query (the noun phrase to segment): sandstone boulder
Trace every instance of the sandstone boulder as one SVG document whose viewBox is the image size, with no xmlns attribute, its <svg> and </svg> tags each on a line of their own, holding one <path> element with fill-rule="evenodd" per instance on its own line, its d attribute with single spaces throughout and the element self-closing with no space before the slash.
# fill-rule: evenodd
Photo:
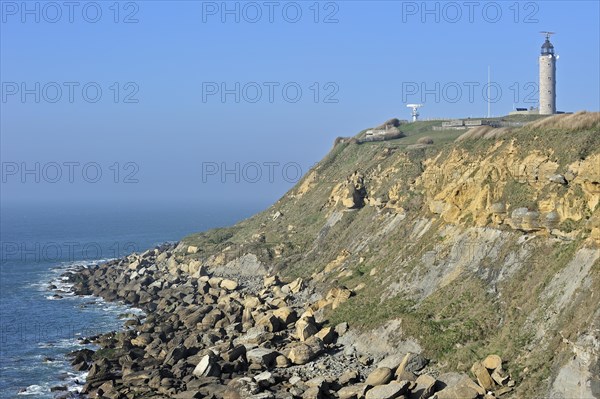
<svg viewBox="0 0 600 399">
<path fill-rule="evenodd" d="M 139 260 L 135 260 L 129 264 L 129 269 L 134 270 L 135 270 L 140 266 L 140 262 Z"/>
<path fill-rule="evenodd" d="M 264 288 L 269 288 L 274 286 L 278 286 L 280 283 L 279 279 L 277 275 L 268 275 L 263 278 L 263 282 Z"/>
<path fill-rule="evenodd" d="M 292 363 L 299 365 L 305 364 L 317 357 L 323 349 L 323 343 L 318 337 L 312 337 L 303 343 L 297 343 L 290 349 L 288 357 Z"/>
<path fill-rule="evenodd" d="M 143 333 L 138 336 L 130 341 L 132 345 L 141 347 L 145 347 L 151 343 L 153 339 L 150 333 Z"/>
<path fill-rule="evenodd" d="M 283 292 L 295 294 L 301 291 L 304 287 L 304 283 L 302 279 L 303 278 L 297 278 L 297 279 L 286 285 L 282 288 Z"/>
<path fill-rule="evenodd" d="M 314 318 L 306 317 L 301 319 L 296 322 L 296 333 L 300 341 L 305 341 L 313 335 L 317 334 L 318 330 L 315 324 Z"/>
<path fill-rule="evenodd" d="M 282 324 L 279 318 L 278 318 L 273 314 L 267 314 L 257 321 L 257 326 L 264 326 L 267 331 L 272 332 L 276 332 L 281 330 Z"/>
<path fill-rule="evenodd" d="M 363 384 L 355 385 L 344 387 L 337 392 L 339 399 L 360 399 L 364 398 L 367 389 L 367 385 Z"/>
<path fill-rule="evenodd" d="M 328 302 L 332 304 L 332 309 L 336 309 L 343 303 L 347 301 L 353 294 L 351 290 L 345 287 L 338 287 L 331 289 L 328 293 L 325 298 Z"/>
<path fill-rule="evenodd" d="M 279 368 L 286 368 L 290 366 L 290 361 L 286 356 L 280 355 L 275 359 L 275 366 Z"/>
<path fill-rule="evenodd" d="M 235 281 L 229 279 L 225 279 L 221 281 L 220 286 L 220 287 L 229 291 L 233 291 L 237 289 L 238 287 L 238 283 Z"/>
<path fill-rule="evenodd" d="M 436 379 L 426 374 L 421 374 L 423 375 L 418 376 L 416 380 L 416 386 L 413 390 L 413 393 L 420 399 L 427 399 L 431 397 L 435 392 L 437 380 Z"/>
<path fill-rule="evenodd" d="M 350 383 L 354 383 L 358 381 L 360 376 L 358 372 L 355 370 L 347 370 L 340 376 L 338 380 L 339 384 L 344 385 L 346 385 Z"/>
<path fill-rule="evenodd" d="M 497 355 L 488 355 L 482 362 L 483 366 L 490 370 L 495 370 L 501 366 L 502 364 L 502 359 Z"/>
<path fill-rule="evenodd" d="M 491 390 L 494 386 L 494 382 L 485 366 L 480 362 L 475 362 L 472 367 L 471 371 L 476 378 L 480 386 L 486 390 Z"/>
<path fill-rule="evenodd" d="M 327 327 L 322 329 L 317 333 L 314 335 L 316 336 L 322 340 L 324 344 L 328 345 L 333 343 L 335 340 L 337 335 L 335 331 L 332 327 Z"/>
<path fill-rule="evenodd" d="M 472 388 L 464 385 L 459 386 L 449 387 L 436 393 L 436 399 L 475 399 L 479 397 L 478 392 Z"/>
<path fill-rule="evenodd" d="M 366 379 L 365 384 L 369 386 L 377 386 L 387 384 L 391 381 L 393 377 L 393 373 L 391 369 L 386 367 L 382 367 L 374 370 Z"/>
<path fill-rule="evenodd" d="M 406 393 L 407 393 L 409 384 L 408 382 L 393 382 L 383 385 L 376 386 L 366 392 L 366 399 L 393 399 L 397 398 Z"/>
<path fill-rule="evenodd" d="M 275 310 L 273 311 L 273 315 L 279 319 L 282 324 L 287 325 L 296 321 L 297 319 L 297 315 L 296 311 L 291 308 L 286 306 Z"/>
</svg>

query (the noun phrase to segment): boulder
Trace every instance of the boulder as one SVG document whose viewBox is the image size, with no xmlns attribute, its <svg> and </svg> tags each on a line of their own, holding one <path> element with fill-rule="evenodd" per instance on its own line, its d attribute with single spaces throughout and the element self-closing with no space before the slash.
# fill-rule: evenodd
<svg viewBox="0 0 600 399">
<path fill-rule="evenodd" d="M 366 392 L 366 399 L 394 399 L 399 397 L 404 394 L 408 392 L 409 382 L 393 382 L 383 385 L 376 386 Z"/>
<path fill-rule="evenodd" d="M 166 364 L 172 366 L 174 365 L 182 359 L 186 358 L 187 356 L 187 350 L 182 344 L 175 347 L 167 353 L 167 356 L 165 357 L 164 364 Z"/>
<path fill-rule="evenodd" d="M 429 399 L 435 392 L 437 380 L 434 378 L 426 374 L 421 374 L 423 375 L 418 376 L 416 380 L 416 386 L 413 390 L 413 394 L 415 398 L 422 399 Z"/>
<path fill-rule="evenodd" d="M 273 315 L 278 318 L 281 322 L 282 324 L 287 325 L 296 321 L 297 319 L 297 315 L 296 311 L 291 308 L 286 306 L 275 310 L 273 311 Z"/>
<path fill-rule="evenodd" d="M 197 377 L 216 377 L 220 376 L 221 372 L 219 364 L 216 361 L 216 356 L 213 354 L 205 355 L 197 365 L 193 371 L 193 375 Z"/>
<path fill-rule="evenodd" d="M 482 362 L 483 366 L 492 371 L 497 369 L 498 368 L 502 365 L 502 359 L 497 355 L 488 355 Z"/>
<path fill-rule="evenodd" d="M 255 296 L 247 296 L 243 301 L 243 306 L 248 309 L 253 310 L 257 308 L 261 305 L 261 299 Z"/>
<path fill-rule="evenodd" d="M 304 284 L 303 279 L 299 278 L 284 286 L 283 291 L 287 293 L 290 293 L 295 294 L 302 290 L 304 288 Z"/>
<path fill-rule="evenodd" d="M 415 354 L 408 352 L 404 357 L 402 361 L 396 370 L 395 373 L 397 377 L 401 375 L 405 371 L 409 372 L 414 373 L 418 372 L 427 366 L 428 360 L 419 354 Z"/>
<path fill-rule="evenodd" d="M 298 365 L 302 365 L 307 363 L 313 359 L 316 355 L 310 346 L 303 344 L 296 344 L 290 351 L 288 357 L 292 363 Z"/>
<path fill-rule="evenodd" d="M 272 373 L 268 371 L 265 371 L 255 376 L 254 377 L 254 381 L 261 387 L 266 388 L 270 386 L 275 384 L 275 379 Z"/>
<path fill-rule="evenodd" d="M 566 179 L 563 175 L 559 174 L 555 174 L 548 177 L 549 181 L 555 183 L 563 185 L 567 185 L 568 183 Z"/>
<path fill-rule="evenodd" d="M 260 389 L 258 385 L 252 378 L 246 377 L 232 379 L 227 385 L 227 388 L 223 396 L 226 399 L 232 399 L 249 398 L 256 394 L 260 393 Z"/>
<path fill-rule="evenodd" d="M 191 399 L 202 398 L 203 396 L 201 393 L 196 390 L 188 390 L 177 393 L 172 397 L 175 399 Z M 122 397 L 120 396 L 114 396 L 117 397 Z"/>
<path fill-rule="evenodd" d="M 360 374 L 355 370 L 346 370 L 338 379 L 338 383 L 341 385 L 346 385 L 350 383 L 354 383 L 358 381 L 360 377 Z"/>
<path fill-rule="evenodd" d="M 143 333 L 138 336 L 130 341 L 132 345 L 141 347 L 145 347 L 151 343 L 153 339 L 150 333 Z"/>
<path fill-rule="evenodd" d="M 107 394 L 111 392 L 114 392 L 114 381 L 108 381 L 104 383 L 98 388 L 99 393 L 101 393 L 101 395 Z"/>
<path fill-rule="evenodd" d="M 348 331 L 349 327 L 348 323 L 347 322 L 343 322 L 335 326 L 335 332 L 336 332 L 338 336 L 342 336 Z"/>
<path fill-rule="evenodd" d="M 274 335 L 266 330 L 265 326 L 256 326 L 248 329 L 246 333 L 242 336 L 234 340 L 234 344 L 256 345 L 260 345 L 272 339 Z"/>
<path fill-rule="evenodd" d="M 465 385 L 459 385 L 461 386 L 448 387 L 436 393 L 436 399 L 475 399 L 479 397 L 477 391 Z"/>
<path fill-rule="evenodd" d="M 220 285 L 223 280 L 223 278 L 219 277 L 210 277 L 207 282 L 211 288 L 220 288 Z"/>
<path fill-rule="evenodd" d="M 275 359 L 280 355 L 277 351 L 267 348 L 259 347 L 246 352 L 246 357 L 249 362 L 261 365 L 261 366 L 268 367 L 274 363 Z"/>
<path fill-rule="evenodd" d="M 323 343 L 318 337 L 312 337 L 304 343 L 298 343 L 293 346 L 289 352 L 288 357 L 293 364 L 300 365 L 305 364 L 317 357 L 323 349 Z"/>
<path fill-rule="evenodd" d="M 388 384 L 393 378 L 393 373 L 391 369 L 387 367 L 382 367 L 376 369 L 370 373 L 365 382 L 366 385 L 371 386 L 376 386 Z"/>
<path fill-rule="evenodd" d="M 502 369 L 503 368 L 499 367 L 492 372 L 491 376 L 494 381 L 499 385 L 501 386 L 507 384 L 510 378 L 509 376 L 505 375 L 502 374 Z"/>
<path fill-rule="evenodd" d="M 472 367 L 471 371 L 476 378 L 480 386 L 486 390 L 491 390 L 494 386 L 494 382 L 491 377 L 486 367 L 480 362 L 475 362 Z"/>
<path fill-rule="evenodd" d="M 302 395 L 302 399 L 324 399 L 319 388 L 317 387 L 309 387 Z"/>
<path fill-rule="evenodd" d="M 221 355 L 224 360 L 228 362 L 232 362 L 236 360 L 242 356 L 246 354 L 246 347 L 243 345 L 238 345 L 234 347 L 225 352 Z"/>
<path fill-rule="evenodd" d="M 135 260 L 129 264 L 129 269 L 134 270 L 135 270 L 140 266 L 140 262 L 139 260 Z"/>
<path fill-rule="evenodd" d="M 396 354 L 391 354 L 386 356 L 382 360 L 377 363 L 377 367 L 388 367 L 393 370 L 397 370 L 398 367 L 402 361 L 404 359 L 405 355 L 400 353 L 394 353 Z"/>
<path fill-rule="evenodd" d="M 360 399 L 364 398 L 366 391 L 368 387 L 364 384 L 358 384 L 360 385 L 355 385 L 344 387 L 337 392 L 339 399 Z"/>
<path fill-rule="evenodd" d="M 264 288 L 269 288 L 273 286 L 277 286 L 281 284 L 277 275 L 273 275 L 271 276 L 264 276 L 263 281 Z"/>
<path fill-rule="evenodd" d="M 220 286 L 220 287 L 229 291 L 233 291 L 237 289 L 238 287 L 238 283 L 235 281 L 229 279 L 225 279 L 221 281 Z"/>
<path fill-rule="evenodd" d="M 193 260 L 189 262 L 188 267 L 189 274 L 193 275 L 196 277 L 205 276 L 206 274 L 206 270 L 200 261 L 196 260 Z"/>
<path fill-rule="evenodd" d="M 343 303 L 347 301 L 353 294 L 351 290 L 345 287 L 338 287 L 331 289 L 328 293 L 325 298 L 328 302 L 332 304 L 332 309 L 336 309 Z"/>
<path fill-rule="evenodd" d="M 276 332 L 281 330 L 282 324 L 279 318 L 278 318 L 273 314 L 268 314 L 263 317 L 257 322 L 257 326 L 264 326 L 267 331 L 272 332 Z"/>
<path fill-rule="evenodd" d="M 305 341 L 313 335 L 317 334 L 318 330 L 314 322 L 314 318 L 305 317 L 301 319 L 296 322 L 296 331 L 299 341 Z"/>
<path fill-rule="evenodd" d="M 316 336 L 322 340 L 324 344 L 328 345 L 333 343 L 335 340 L 337 335 L 335 331 L 332 327 L 326 327 L 321 330 L 316 334 L 314 335 Z"/>
<path fill-rule="evenodd" d="M 406 371 L 402 371 L 400 374 L 396 374 L 396 380 L 399 381 L 408 381 L 415 382 L 418 377 L 416 374 L 405 370 Z"/>
<path fill-rule="evenodd" d="M 279 368 L 285 368 L 289 367 L 290 363 L 290 361 L 286 356 L 280 355 L 275 359 L 275 366 Z"/>
</svg>

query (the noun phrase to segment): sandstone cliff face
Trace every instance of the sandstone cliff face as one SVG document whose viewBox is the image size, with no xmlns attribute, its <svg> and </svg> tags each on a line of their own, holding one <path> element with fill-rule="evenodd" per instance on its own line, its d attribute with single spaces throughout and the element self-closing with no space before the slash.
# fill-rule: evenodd
<svg viewBox="0 0 600 399">
<path fill-rule="evenodd" d="M 507 222 L 512 228 L 527 230 L 553 230 L 554 224 L 566 220 L 580 221 L 595 210 L 600 199 L 599 193 L 600 179 L 599 173 L 600 155 L 596 154 L 561 167 L 558 163 L 552 160 L 552 149 L 548 150 L 548 155 L 539 150 L 520 159 L 514 152 L 517 145 L 514 141 L 493 147 L 485 154 L 474 156 L 464 150 L 456 149 L 445 160 L 429 159 L 424 162 L 426 168 L 422 176 L 418 178 L 415 187 L 424 189 L 427 204 L 432 212 L 439 214 L 447 223 L 457 223 L 469 221 L 478 226 L 485 226 L 493 222 L 496 226 Z M 526 199 L 533 209 L 534 214 L 523 213 L 523 220 L 515 220 L 506 210 L 513 210 L 522 205 L 523 198 L 515 197 L 515 185 L 519 191 L 525 191 Z"/>
<path fill-rule="evenodd" d="M 190 237 L 185 242 L 203 248 L 205 252 L 187 256 L 203 259 L 207 267 L 245 267 L 234 259 L 255 255 L 252 263 L 292 278 L 300 277 L 316 286 L 316 302 L 322 294 L 323 304 L 327 303 L 326 293 L 333 287 L 349 287 L 358 294 L 336 307 L 326 306 L 314 310 L 335 323 L 346 321 L 362 330 L 362 343 L 374 336 L 383 357 L 386 345 L 424 350 L 438 370 L 469 370 L 475 360 L 493 352 L 507 360 L 506 370 L 517 383 L 513 396 L 599 397 L 600 278 L 600 114 L 583 114 L 550 117 L 515 131 L 447 144 L 430 131 L 436 145 L 410 149 L 408 138 L 387 142 L 358 144 L 350 140 L 341 142 L 293 189 L 267 211 L 237 225 L 215 246 L 207 233 Z M 251 237 L 264 233 L 264 240 L 256 244 Z"/>
</svg>

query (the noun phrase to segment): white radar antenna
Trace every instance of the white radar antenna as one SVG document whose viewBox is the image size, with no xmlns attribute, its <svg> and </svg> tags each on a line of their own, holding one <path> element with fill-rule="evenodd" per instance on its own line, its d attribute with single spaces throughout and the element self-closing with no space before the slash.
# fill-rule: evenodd
<svg viewBox="0 0 600 399">
<path fill-rule="evenodd" d="M 416 122 L 417 121 L 420 114 L 419 113 L 418 109 L 424 106 L 424 104 L 408 104 L 405 106 L 412 109 L 412 122 Z"/>
</svg>

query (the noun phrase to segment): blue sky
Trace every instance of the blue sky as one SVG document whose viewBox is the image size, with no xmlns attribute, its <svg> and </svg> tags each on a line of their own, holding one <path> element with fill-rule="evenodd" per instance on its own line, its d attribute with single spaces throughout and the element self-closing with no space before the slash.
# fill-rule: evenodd
<svg viewBox="0 0 600 399">
<path fill-rule="evenodd" d="M 403 2 L 397 1 L 202 2 L 198 1 L 74 2 L 71 10 L 61 2 L 1 2 L 0 69 L 2 86 L 0 155 L 2 162 L 1 201 L 125 201 L 271 203 L 291 187 L 299 175 L 328 153 L 336 136 L 349 136 L 392 117 L 409 118 L 406 102 L 423 102 L 422 118 L 486 116 L 485 86 L 489 65 L 493 87 L 492 115 L 506 115 L 514 106 L 536 106 L 537 59 L 543 38 L 539 31 L 557 31 L 552 40 L 560 57 L 557 68 L 557 105 L 560 111 L 600 110 L 599 56 L 600 12 L 598 1 Z"/>
</svg>

